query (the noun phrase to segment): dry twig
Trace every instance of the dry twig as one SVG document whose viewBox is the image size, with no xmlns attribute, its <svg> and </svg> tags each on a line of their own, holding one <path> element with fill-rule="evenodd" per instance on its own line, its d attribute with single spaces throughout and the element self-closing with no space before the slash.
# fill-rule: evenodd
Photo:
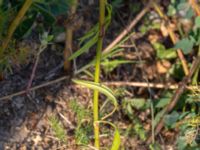
<svg viewBox="0 0 200 150">
<path fill-rule="evenodd" d="M 102 82 L 102 84 L 104 84 L 108 86 L 131 86 L 135 87 L 156 88 L 160 89 L 164 88 L 169 89 L 177 89 L 178 87 L 178 85 L 174 84 L 173 85 L 171 84 L 153 83 L 137 82 L 131 82 L 116 81 L 112 82 Z M 43 88 L 47 86 L 49 86 L 62 81 L 69 79 L 69 77 L 68 76 L 65 76 L 61 77 L 52 81 L 47 82 L 33 87 L 28 90 L 30 91 L 32 91 L 37 90 Z M 26 93 L 27 91 L 27 90 L 23 90 L 6 96 L 1 97 L 0 100 L 0 101 L 3 100 L 10 99 L 16 96 L 22 95 Z M 200 87 L 198 86 L 186 86 L 186 89 L 192 90 L 199 89 Z M 78 86 L 77 84 L 76 86 Z"/>
<path fill-rule="evenodd" d="M 29 92 L 29 90 L 32 84 L 33 80 L 35 76 L 36 71 L 40 58 L 40 54 L 44 51 L 47 46 L 48 45 L 42 45 L 41 43 L 41 45 L 38 52 L 37 51 L 36 58 L 35 63 L 34 63 L 32 71 L 30 78 L 29 82 L 28 80 L 27 90 L 26 88 L 27 92 Z"/>
<path fill-rule="evenodd" d="M 52 85 L 59 82 L 69 79 L 69 76 L 64 76 L 55 80 L 44 83 L 37 86 L 35 86 L 29 89 L 29 92 L 40 89 L 47 86 Z M 22 95 L 26 93 L 28 91 L 26 90 L 22 90 L 22 91 L 11 94 L 7 96 L 4 96 L 0 98 L 0 101 L 10 99 L 16 96 Z"/>
<path fill-rule="evenodd" d="M 168 83 L 168 84 L 157 83 L 153 83 L 139 82 L 130 82 L 118 81 L 115 81 L 111 82 L 105 82 L 101 83 L 109 86 L 127 86 L 138 87 L 153 88 L 164 89 L 162 88 L 169 89 L 173 90 L 178 88 L 178 85 L 176 84 L 172 84 Z M 200 86 L 186 86 L 186 89 L 192 90 L 200 88 Z"/>
</svg>

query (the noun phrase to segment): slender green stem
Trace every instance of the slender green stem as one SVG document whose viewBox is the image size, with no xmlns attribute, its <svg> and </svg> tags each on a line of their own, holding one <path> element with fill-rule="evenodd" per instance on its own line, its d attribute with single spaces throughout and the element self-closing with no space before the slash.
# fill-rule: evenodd
<svg viewBox="0 0 200 150">
<path fill-rule="evenodd" d="M 152 127 L 152 134 L 151 132 L 152 136 L 152 142 L 154 145 L 155 141 L 155 128 L 154 119 L 155 121 L 154 112 L 154 108 L 152 98 L 151 101 L 151 117 L 152 123 L 151 121 Z"/>
<path fill-rule="evenodd" d="M 95 73 L 94 82 L 99 83 L 100 69 L 100 64 L 102 52 L 103 38 L 104 34 L 105 30 L 104 32 L 105 13 L 105 5 L 106 1 L 104 0 L 99 0 L 99 7 L 100 5 L 99 14 L 99 36 L 97 44 L 96 57 L 95 69 Z M 93 103 L 93 108 L 94 126 L 94 131 L 95 143 L 95 147 L 98 149 L 100 149 L 99 134 L 99 123 L 96 122 L 99 120 L 99 112 L 98 108 L 99 98 L 99 93 L 96 89 L 94 92 Z"/>
<path fill-rule="evenodd" d="M 193 85 L 197 85 L 198 83 L 198 76 L 199 74 L 200 68 L 199 66 L 194 74 L 194 75 L 192 79 L 192 83 Z M 200 45 L 199 45 L 197 57 L 200 56 Z"/>
</svg>

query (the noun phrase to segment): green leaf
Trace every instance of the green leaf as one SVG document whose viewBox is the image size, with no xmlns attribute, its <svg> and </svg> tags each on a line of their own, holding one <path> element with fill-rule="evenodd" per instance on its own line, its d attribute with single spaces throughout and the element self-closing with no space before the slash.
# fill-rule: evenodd
<svg viewBox="0 0 200 150">
<path fill-rule="evenodd" d="M 165 109 L 162 109 L 161 111 L 157 113 L 154 120 L 153 121 L 154 126 L 156 126 L 160 120 L 163 115 L 164 115 L 165 111 Z"/>
<path fill-rule="evenodd" d="M 15 31 L 14 35 L 17 39 L 21 38 L 28 33 L 29 33 L 30 30 L 31 32 L 31 28 L 34 23 L 38 13 L 36 12 L 38 11 L 32 11 L 32 12 L 27 14 L 23 22 L 18 26 L 16 31 Z"/>
<path fill-rule="evenodd" d="M 97 32 L 98 28 L 98 24 L 96 25 L 90 30 L 82 37 L 79 39 L 80 43 L 79 41 L 79 45 L 81 45 L 87 40 L 93 37 Z"/>
<path fill-rule="evenodd" d="M 69 57 L 69 60 L 75 59 L 77 57 L 86 52 L 88 52 L 91 47 L 94 46 L 98 39 L 98 35 L 99 33 L 98 28 L 98 24 L 96 25 L 82 37 L 78 40 L 80 40 L 79 45 L 83 44 L 86 40 L 87 41 L 83 46 Z"/>
<path fill-rule="evenodd" d="M 133 114 L 133 110 L 131 104 L 127 104 L 126 109 L 127 112 L 132 115 Z"/>
<path fill-rule="evenodd" d="M 108 73 L 112 71 L 118 66 L 122 64 L 134 63 L 134 61 L 124 60 L 109 60 L 108 59 L 104 60 L 101 64 L 102 65 L 104 70 L 105 70 L 106 73 Z"/>
<path fill-rule="evenodd" d="M 155 107 L 158 108 L 163 108 L 169 103 L 171 99 L 169 98 L 161 98 L 156 101 L 158 101 Z"/>
<path fill-rule="evenodd" d="M 111 148 L 111 150 L 119 150 L 121 142 L 120 135 L 118 128 L 112 123 L 107 121 L 97 121 L 100 123 L 108 124 L 114 128 L 115 129 L 114 136 Z"/>
<path fill-rule="evenodd" d="M 54 24 L 56 20 L 56 16 L 61 15 L 67 13 L 67 11 L 69 7 L 70 4 L 71 6 L 71 0 L 36 0 L 33 5 L 33 9 L 34 9 L 38 12 L 40 12 L 43 16 L 45 25 L 43 26 L 50 26 Z"/>
<path fill-rule="evenodd" d="M 111 148 L 111 150 L 118 150 L 120 146 L 120 136 L 119 132 L 117 128 L 115 128 L 115 130 L 113 142 Z"/>
<path fill-rule="evenodd" d="M 119 7 L 123 6 L 123 0 L 113 0 L 111 1 L 111 5 L 112 5 L 114 9 L 121 8 Z"/>
<path fill-rule="evenodd" d="M 189 35 L 189 38 L 192 42 L 193 40 L 194 45 L 196 46 L 200 44 L 200 28 L 194 28 L 192 33 Z"/>
<path fill-rule="evenodd" d="M 79 103 L 75 100 L 71 100 L 69 104 L 70 107 L 76 115 L 78 123 L 81 123 L 82 120 L 90 117 L 90 111 L 82 106 L 83 105 L 77 104 Z"/>
<path fill-rule="evenodd" d="M 185 150 L 186 146 L 187 148 L 187 143 L 184 136 L 180 136 L 177 141 L 177 144 L 178 150 Z"/>
<path fill-rule="evenodd" d="M 176 79 L 181 80 L 185 75 L 180 61 L 177 61 L 179 62 L 174 63 L 170 69 L 169 72 L 172 77 Z"/>
<path fill-rule="evenodd" d="M 129 100 L 131 101 L 131 105 L 137 109 L 140 109 L 144 107 L 146 102 L 145 99 L 141 98 L 136 98 Z"/>
<path fill-rule="evenodd" d="M 43 0 L 43 1 L 36 3 L 45 10 L 50 13 L 54 16 L 56 16 L 61 15 L 66 13 L 68 9 L 70 4 L 71 4 L 70 0 Z"/>
<path fill-rule="evenodd" d="M 60 139 L 58 140 L 64 141 L 62 142 L 66 142 L 66 138 L 65 131 L 63 127 L 59 122 L 59 121 L 55 116 L 51 116 L 49 119 L 50 124 L 52 128 L 55 133 L 56 137 Z"/>
<path fill-rule="evenodd" d="M 190 17 L 194 16 L 194 12 L 190 5 L 189 6 L 188 2 L 183 2 L 177 5 L 179 6 L 177 7 L 179 14 L 182 14 L 180 15 L 186 18 L 192 18 Z"/>
<path fill-rule="evenodd" d="M 160 43 L 153 43 L 153 46 L 156 51 L 156 54 L 159 59 L 173 59 L 177 57 L 177 53 L 176 53 L 175 49 L 171 48 L 172 49 L 166 49 L 164 45 Z"/>
<path fill-rule="evenodd" d="M 82 54 L 86 52 L 88 52 L 89 49 L 97 42 L 98 38 L 98 34 L 96 34 L 93 38 L 89 40 L 86 44 L 77 51 L 70 56 L 69 59 L 70 60 L 74 59 Z"/>
<path fill-rule="evenodd" d="M 176 8 L 172 5 L 171 4 L 168 6 L 168 10 L 167 14 L 168 16 L 172 16 L 176 14 Z"/>
<path fill-rule="evenodd" d="M 5 35 L 7 31 L 7 27 L 9 23 L 9 19 L 10 17 L 8 9 L 7 11 L 4 11 L 0 9 L 0 37 L 1 39 L 4 35 L 4 33 Z"/>
<path fill-rule="evenodd" d="M 72 81 L 77 84 L 80 84 L 78 85 L 84 86 L 90 89 L 100 91 L 98 92 L 102 93 L 107 96 L 109 100 L 111 100 L 114 106 L 114 107 L 113 111 L 104 117 L 103 117 L 104 119 L 108 117 L 109 116 L 114 113 L 117 108 L 118 105 L 117 100 L 114 95 L 112 91 L 107 87 L 106 86 L 99 83 L 91 82 L 92 81 L 77 80 L 73 79 Z"/>
<path fill-rule="evenodd" d="M 177 49 L 181 49 L 182 50 L 184 54 L 189 54 L 191 52 L 194 45 L 194 41 L 187 38 L 186 38 L 184 39 L 183 39 L 176 43 L 175 48 Z"/>
<path fill-rule="evenodd" d="M 54 24 L 56 20 L 55 16 L 50 12 L 48 11 L 44 8 L 39 5 L 40 4 L 34 3 L 33 6 L 34 9 L 42 14 L 44 18 L 45 24 L 46 25 L 47 23 L 48 26 Z"/>
<path fill-rule="evenodd" d="M 192 19 L 192 18 L 194 15 L 195 14 L 192 8 L 190 7 L 187 12 L 185 16 L 186 19 Z"/>
<path fill-rule="evenodd" d="M 125 49 L 119 48 L 120 45 L 127 41 L 130 37 L 131 35 L 132 37 L 133 33 L 127 36 L 112 48 L 108 51 L 107 52 L 103 51 L 102 54 L 102 60 L 107 59 L 105 58 L 115 57 L 113 56 L 119 52 L 123 51 Z M 86 65 L 79 69 L 75 74 L 78 74 L 91 67 L 94 66 L 95 60 L 94 58 L 93 60 Z"/>
<path fill-rule="evenodd" d="M 113 60 L 109 61 L 105 61 L 100 64 L 104 66 L 110 66 L 108 65 L 115 66 L 122 64 L 133 63 L 134 63 L 134 61 L 124 60 Z"/>
<path fill-rule="evenodd" d="M 134 126 L 134 129 L 136 133 L 140 138 L 141 140 L 145 141 L 146 140 L 146 136 L 145 129 L 144 129 L 142 124 L 140 122 L 136 122 Z"/>
<path fill-rule="evenodd" d="M 82 145 L 88 145 L 90 141 L 89 135 L 90 135 L 92 131 L 91 132 L 92 126 L 90 124 L 84 125 L 79 124 L 77 128 L 75 130 L 75 135 L 76 143 Z"/>
<path fill-rule="evenodd" d="M 174 127 L 175 125 L 175 124 L 179 118 L 179 114 L 175 111 L 174 111 L 170 114 L 165 115 L 164 120 L 165 124 L 170 127 Z"/>
<path fill-rule="evenodd" d="M 48 32 L 44 32 L 41 36 L 40 40 L 41 44 L 41 45 L 45 45 L 43 46 L 48 45 L 49 41 L 50 43 L 53 38 L 53 35 L 48 35 Z"/>
<path fill-rule="evenodd" d="M 98 39 L 99 33 L 99 23 L 97 23 L 87 34 L 80 39 L 80 43 L 78 44 L 81 44 L 85 42 L 86 41 L 87 41 L 81 48 L 70 56 L 69 60 L 75 59 L 77 57 L 86 52 L 88 52 L 89 49 L 96 44 Z M 107 13 L 108 13 L 105 19 L 105 29 L 107 29 L 109 24 L 110 24 L 111 19 L 112 7 L 111 5 L 107 4 L 106 7 Z"/>
<path fill-rule="evenodd" d="M 195 18 L 195 28 L 199 28 L 200 26 L 200 16 L 199 16 Z"/>
<path fill-rule="evenodd" d="M 156 142 L 149 145 L 150 150 L 161 150 L 161 147 L 159 143 Z"/>
</svg>

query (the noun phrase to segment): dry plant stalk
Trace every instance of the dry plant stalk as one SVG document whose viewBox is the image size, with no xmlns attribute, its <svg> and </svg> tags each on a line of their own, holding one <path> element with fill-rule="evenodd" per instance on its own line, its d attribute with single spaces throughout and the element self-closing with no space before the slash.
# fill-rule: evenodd
<svg viewBox="0 0 200 150">
<path fill-rule="evenodd" d="M 168 84 L 170 85 L 165 85 L 161 83 L 154 83 L 138 82 L 119 82 L 116 81 L 112 82 L 102 82 L 103 85 L 112 86 L 120 86 L 118 87 L 125 86 L 141 87 L 148 88 L 156 88 L 163 89 L 161 88 L 173 89 L 177 89 L 178 87 L 178 85 L 174 85 Z M 68 76 L 64 76 L 57 79 L 40 84 L 36 86 L 30 88 L 29 91 L 29 92 L 33 91 L 49 86 L 68 79 L 70 78 Z M 7 100 L 13 98 L 13 97 L 22 95 L 26 93 L 27 91 L 28 90 L 23 90 L 18 92 L 10 94 L 11 95 L 4 96 L 0 98 L 0 101 L 5 100 Z M 186 89 L 191 90 L 196 90 L 200 89 L 200 87 L 198 86 L 186 86 Z M 82 88 L 81 86 L 77 85 L 72 85 L 75 86 Z"/>
<path fill-rule="evenodd" d="M 175 34 L 170 27 L 170 22 L 167 16 L 165 15 L 164 14 L 162 10 L 161 10 L 159 5 L 158 4 L 154 2 L 153 4 L 154 8 L 162 19 L 164 19 L 167 23 L 168 21 L 168 26 L 166 27 L 167 31 L 168 29 L 169 35 L 174 45 L 175 44 L 176 44 L 178 40 Z M 177 49 L 177 53 L 183 67 L 183 68 L 185 75 L 188 75 L 189 73 L 189 71 L 186 59 L 185 58 L 181 49 Z"/>
<path fill-rule="evenodd" d="M 189 3 L 192 7 L 198 16 L 200 16 L 200 9 L 198 5 L 195 0 L 189 0 Z"/>
<path fill-rule="evenodd" d="M 65 42 L 64 57 L 64 69 L 65 71 L 69 71 L 71 67 L 71 64 L 69 60 L 68 59 L 72 53 L 73 49 L 73 33 L 74 29 L 73 22 L 74 22 L 73 20 L 75 16 L 76 11 L 78 3 L 78 0 L 74 0 L 70 9 L 69 15 L 70 19 L 69 19 L 67 23 L 66 21 L 65 30 L 66 30 L 65 33 Z"/>
<path fill-rule="evenodd" d="M 116 81 L 113 81 L 109 82 L 105 82 L 101 83 L 104 84 L 108 86 L 117 86 L 122 87 L 120 86 L 140 87 L 149 88 L 164 89 L 168 89 L 173 90 L 178 88 L 178 85 L 176 84 L 172 84 L 168 83 L 168 84 L 157 83 L 153 83 L 139 82 L 130 82 Z M 186 86 L 186 89 L 191 90 L 198 90 L 200 87 L 200 86 Z"/>
</svg>

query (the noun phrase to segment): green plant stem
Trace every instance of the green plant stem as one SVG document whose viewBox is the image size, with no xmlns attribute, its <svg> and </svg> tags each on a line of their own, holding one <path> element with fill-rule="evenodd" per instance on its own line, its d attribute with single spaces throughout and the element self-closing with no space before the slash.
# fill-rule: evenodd
<svg viewBox="0 0 200 150">
<path fill-rule="evenodd" d="M 195 72 L 193 77 L 192 80 L 192 85 L 198 85 L 198 77 L 200 69 L 200 65 Z M 200 56 L 200 46 L 199 44 L 198 50 L 198 54 L 196 55 Z"/>
<path fill-rule="evenodd" d="M 104 0 L 99 0 L 99 7 L 100 5 L 99 14 L 99 35 L 97 45 L 96 55 L 95 72 L 94 82 L 99 83 L 100 69 L 100 64 L 102 52 L 103 38 L 104 34 L 105 30 L 104 32 L 105 13 L 105 5 L 106 1 Z M 93 105 L 93 109 L 94 127 L 94 132 L 95 144 L 95 148 L 100 149 L 99 132 L 99 123 L 97 122 L 99 119 L 99 112 L 98 108 L 99 98 L 99 92 L 96 90 L 94 90 Z"/>
<path fill-rule="evenodd" d="M 151 121 L 152 127 L 152 134 L 151 132 L 152 136 L 152 144 L 156 143 L 155 142 L 155 127 L 154 123 L 155 119 L 154 114 L 154 108 L 152 98 L 151 101 L 151 117 L 152 123 Z"/>
<path fill-rule="evenodd" d="M 23 5 L 22 7 L 15 18 L 12 22 L 10 26 L 9 27 L 7 35 L 4 41 L 3 40 L 2 49 L 2 53 L 4 52 L 8 45 L 13 35 L 13 34 L 23 18 L 25 14 L 30 7 L 33 2 L 33 0 L 26 0 Z"/>
</svg>

